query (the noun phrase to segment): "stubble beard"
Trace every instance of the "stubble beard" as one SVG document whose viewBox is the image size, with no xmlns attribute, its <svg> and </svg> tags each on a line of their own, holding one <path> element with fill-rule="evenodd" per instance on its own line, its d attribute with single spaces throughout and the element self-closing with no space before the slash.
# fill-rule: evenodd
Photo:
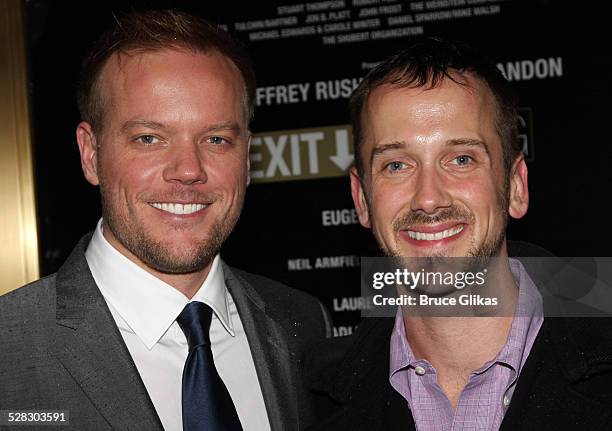
<svg viewBox="0 0 612 431">
<path fill-rule="evenodd" d="M 509 196 L 509 178 L 506 176 L 502 190 L 498 190 L 496 200 L 497 206 L 502 217 L 501 224 L 499 231 L 494 238 L 489 239 L 478 245 L 473 242 L 464 257 L 475 258 L 471 260 L 479 265 L 485 266 L 491 258 L 499 256 L 506 237 L 506 230 L 508 222 Z M 434 215 L 428 215 L 421 212 L 410 211 L 393 222 L 393 229 L 396 239 L 399 235 L 399 231 L 405 227 L 415 223 L 428 224 L 439 223 L 450 220 L 461 220 L 466 221 L 468 225 L 473 225 L 474 217 L 473 212 L 452 206 Z M 378 243 L 385 256 L 397 258 L 407 257 L 397 248 L 392 249 L 386 246 L 382 240 L 376 237 Z M 372 203 L 366 194 L 366 203 L 370 214 L 374 214 Z M 449 257 L 443 253 L 433 253 L 425 257 L 438 258 Z"/>
<path fill-rule="evenodd" d="M 505 183 L 503 190 L 497 191 L 497 205 L 502 218 L 499 230 L 494 237 L 476 245 L 473 237 L 465 255 L 449 259 L 447 252 L 431 252 L 423 256 L 407 256 L 401 252 L 400 247 L 388 248 L 379 236 L 375 235 L 384 255 L 391 258 L 397 268 L 413 271 L 425 269 L 430 272 L 437 272 L 444 273 L 449 271 L 454 273 L 465 272 L 475 273 L 488 267 L 492 259 L 499 256 L 505 240 L 505 233 L 508 220 L 508 205 L 509 201 L 508 188 Z M 414 224 L 433 224 L 451 220 L 465 222 L 469 227 L 474 224 L 475 217 L 471 211 L 453 205 L 440 211 L 434 215 L 426 214 L 421 211 L 410 211 L 393 221 L 394 238 L 398 238 L 400 231 Z M 422 294 L 439 297 L 455 294 L 458 290 L 444 286 L 426 285 L 416 287 L 408 293 L 403 286 L 397 291 L 401 293 Z M 371 202 L 366 199 L 369 212 L 373 215 Z"/>
<path fill-rule="evenodd" d="M 145 230 L 144 225 L 133 222 L 129 223 L 136 218 L 121 213 L 114 204 L 115 200 L 105 190 L 101 183 L 100 186 L 103 220 L 119 243 L 148 267 L 162 273 L 171 274 L 185 274 L 195 272 L 206 268 L 212 261 L 219 251 L 224 241 L 229 235 L 237 222 L 240 213 L 215 220 L 209 228 L 209 235 L 197 244 L 185 250 L 175 250 L 167 244 L 154 238 Z M 175 230 L 180 233 L 180 228 Z M 220 204 L 219 200 L 214 204 Z"/>
</svg>

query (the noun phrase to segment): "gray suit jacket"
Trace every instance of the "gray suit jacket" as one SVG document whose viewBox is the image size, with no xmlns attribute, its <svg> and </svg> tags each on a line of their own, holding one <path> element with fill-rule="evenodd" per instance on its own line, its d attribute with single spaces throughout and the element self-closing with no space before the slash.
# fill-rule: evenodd
<svg viewBox="0 0 612 431">
<path fill-rule="evenodd" d="M 0 297 L 0 410 L 69 410 L 69 429 L 88 430 L 159 430 L 163 428 L 134 363 L 102 295 L 94 282 L 84 254 L 91 235 L 87 235 L 79 243 L 58 272 Z M 272 430 L 299 430 L 312 424 L 313 416 L 310 397 L 302 382 L 301 370 L 303 353 L 315 342 L 330 335 L 330 328 L 326 312 L 317 300 L 310 296 L 263 277 L 253 275 L 225 266 L 224 271 L 227 285 L 234 299 L 250 345 Z"/>
</svg>

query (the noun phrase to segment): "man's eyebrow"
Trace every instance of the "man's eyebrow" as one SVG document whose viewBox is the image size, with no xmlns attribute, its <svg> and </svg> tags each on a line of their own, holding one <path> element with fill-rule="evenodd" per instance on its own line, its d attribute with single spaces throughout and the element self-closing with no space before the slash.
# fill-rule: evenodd
<svg viewBox="0 0 612 431">
<path fill-rule="evenodd" d="M 473 146 L 480 147 L 484 149 L 488 156 L 490 157 L 489 148 L 486 142 L 478 139 L 466 138 L 459 138 L 448 140 L 446 144 L 449 146 Z"/>
<path fill-rule="evenodd" d="M 204 133 L 208 133 L 220 131 L 231 131 L 241 135 L 242 129 L 238 123 L 234 122 L 222 122 L 224 123 L 214 124 L 209 126 L 204 129 Z"/>
<path fill-rule="evenodd" d="M 478 139 L 466 138 L 458 138 L 456 139 L 451 139 L 446 142 L 446 145 L 451 146 L 475 146 L 480 147 L 484 149 L 488 156 L 490 156 L 489 150 L 488 146 L 486 142 Z M 407 146 L 406 142 L 402 141 L 394 141 L 389 143 L 379 145 L 374 148 L 371 154 L 370 163 L 378 156 L 388 151 L 402 149 Z"/>
<path fill-rule="evenodd" d="M 402 141 L 394 141 L 389 143 L 379 145 L 374 148 L 371 154 L 370 161 L 371 163 L 374 159 L 374 158 L 382 154 L 387 151 L 393 150 L 402 149 L 406 146 L 406 143 Z"/>
<path fill-rule="evenodd" d="M 132 119 L 134 120 L 129 120 L 122 124 L 121 129 L 120 129 L 122 133 L 127 133 L 131 128 L 138 127 L 143 127 L 152 129 L 156 130 L 165 129 L 165 125 L 161 123 L 142 119 Z"/>
<path fill-rule="evenodd" d="M 141 119 L 133 119 L 125 122 L 120 129 L 122 133 L 127 133 L 131 128 L 138 127 L 143 127 L 155 130 L 162 130 L 167 128 L 163 123 Z M 220 131 L 232 131 L 236 133 L 236 134 L 240 134 L 242 130 L 239 124 L 235 122 L 225 122 L 207 126 L 203 131 L 203 133 L 208 133 Z"/>
</svg>

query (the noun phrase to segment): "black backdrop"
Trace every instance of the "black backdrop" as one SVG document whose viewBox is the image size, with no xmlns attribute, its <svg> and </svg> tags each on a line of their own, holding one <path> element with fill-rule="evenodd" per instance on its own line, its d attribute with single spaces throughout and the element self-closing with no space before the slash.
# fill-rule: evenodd
<svg viewBox="0 0 612 431">
<path fill-rule="evenodd" d="M 250 186 L 241 220 L 221 253 L 230 264 L 275 278 L 316 295 L 333 311 L 337 334 L 349 333 L 359 318 L 359 257 L 378 254 L 370 233 L 355 222 L 345 168 L 351 157 L 346 100 L 352 86 L 376 63 L 418 35 L 435 35 L 464 40 L 489 53 L 512 81 L 521 99 L 522 135 L 528 159 L 531 203 L 527 217 L 511 224 L 508 237 L 537 244 L 560 256 L 606 256 L 612 235 L 607 216 L 612 149 L 609 144 L 610 64 L 605 15 L 600 2 L 450 0 L 434 1 L 364 0 L 240 2 L 236 1 L 58 2 L 31 0 L 26 2 L 30 58 L 30 70 L 41 267 L 43 275 L 56 271 L 81 235 L 93 229 L 100 214 L 98 191 L 83 180 L 73 132 L 78 121 L 74 90 L 80 59 L 97 35 L 113 21 L 113 14 L 150 7 L 176 7 L 196 13 L 222 25 L 246 43 L 257 69 L 259 103 L 252 129 L 256 136 L 252 157 L 255 180 Z"/>
</svg>

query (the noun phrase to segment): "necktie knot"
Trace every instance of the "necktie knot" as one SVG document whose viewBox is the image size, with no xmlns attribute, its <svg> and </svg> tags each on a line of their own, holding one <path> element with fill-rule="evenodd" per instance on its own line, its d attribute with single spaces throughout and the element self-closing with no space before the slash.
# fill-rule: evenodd
<svg viewBox="0 0 612 431">
<path fill-rule="evenodd" d="M 207 305 L 201 302 L 194 301 L 187 304 L 183 310 L 177 318 L 177 322 L 181 328 L 187 339 L 190 351 L 201 345 L 210 345 L 210 340 L 209 333 L 212 317 L 213 310 Z"/>
</svg>

